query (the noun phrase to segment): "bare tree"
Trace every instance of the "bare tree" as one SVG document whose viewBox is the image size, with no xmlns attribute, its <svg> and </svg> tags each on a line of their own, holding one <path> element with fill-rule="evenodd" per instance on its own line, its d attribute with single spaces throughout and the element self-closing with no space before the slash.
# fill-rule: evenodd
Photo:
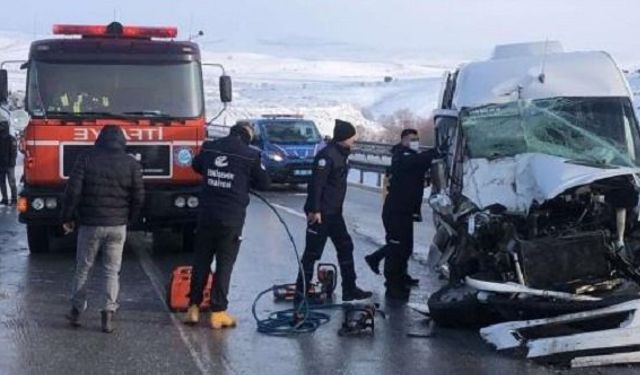
<svg viewBox="0 0 640 375">
<path fill-rule="evenodd" d="M 434 124 L 432 118 L 425 118 L 414 115 L 411 111 L 405 109 L 396 112 L 392 115 L 382 117 L 379 121 L 381 130 L 377 131 L 373 131 L 361 126 L 357 128 L 360 135 L 360 140 L 367 141 L 393 144 L 398 142 L 402 130 L 408 128 L 413 128 L 417 130 L 420 136 L 421 144 L 427 146 L 433 146 L 435 137 L 434 134 Z"/>
</svg>

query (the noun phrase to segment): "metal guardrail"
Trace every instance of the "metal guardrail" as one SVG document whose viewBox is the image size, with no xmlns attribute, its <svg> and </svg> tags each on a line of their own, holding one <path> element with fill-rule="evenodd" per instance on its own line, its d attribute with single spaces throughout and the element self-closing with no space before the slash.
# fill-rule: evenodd
<svg viewBox="0 0 640 375">
<path fill-rule="evenodd" d="M 359 184 L 365 184 L 365 173 L 372 173 L 376 174 L 376 187 L 382 187 L 383 177 L 387 169 L 391 162 L 391 149 L 394 145 L 390 144 L 361 141 L 355 143 L 351 153 L 350 162 L 351 168 L 359 171 Z M 222 137 L 228 135 L 229 126 L 221 125 L 209 125 L 207 131 L 209 138 L 213 138 Z"/>
<path fill-rule="evenodd" d="M 376 173 L 376 187 L 382 187 L 383 177 L 389 165 L 385 164 L 372 163 L 364 161 L 356 160 L 350 160 L 350 166 L 354 169 L 359 171 L 359 184 L 364 185 L 365 181 L 365 173 Z"/>
<path fill-rule="evenodd" d="M 391 157 L 391 149 L 394 145 L 382 143 L 366 142 L 356 142 L 352 150 L 352 154 L 359 154 L 367 156 L 386 156 Z"/>
<path fill-rule="evenodd" d="M 353 169 L 359 170 L 359 183 L 364 185 L 365 173 L 373 173 L 377 174 L 376 179 L 376 187 L 382 187 L 383 179 L 382 179 L 391 163 L 391 149 L 393 145 L 389 144 L 370 142 L 356 142 L 351 152 L 350 165 Z M 428 150 L 432 147 L 426 147 L 422 146 L 420 150 L 424 151 Z"/>
<path fill-rule="evenodd" d="M 393 145 L 381 143 L 369 142 L 356 142 L 351 152 L 350 163 L 351 168 L 359 171 L 359 184 L 365 184 L 365 173 L 372 173 L 376 174 L 376 187 L 382 187 L 383 181 L 383 177 L 387 170 L 391 162 L 391 149 Z"/>
</svg>

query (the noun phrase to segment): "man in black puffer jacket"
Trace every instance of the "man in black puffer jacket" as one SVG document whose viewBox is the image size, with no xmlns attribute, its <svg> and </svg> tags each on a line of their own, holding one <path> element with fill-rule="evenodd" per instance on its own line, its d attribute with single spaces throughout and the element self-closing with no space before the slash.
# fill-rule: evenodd
<svg viewBox="0 0 640 375">
<path fill-rule="evenodd" d="M 0 120 L 0 195 L 3 197 L 0 201 L 0 205 L 15 205 L 17 197 L 17 192 L 15 176 L 15 170 L 17 154 L 17 143 L 15 137 L 11 136 L 9 122 L 5 120 Z M 8 196 L 6 186 L 7 181 L 9 186 L 11 194 L 11 197 Z"/>
<path fill-rule="evenodd" d="M 102 329 L 109 334 L 113 329 L 111 319 L 118 306 L 119 278 L 127 224 L 135 221 L 143 205 L 144 191 L 140 164 L 125 152 L 126 141 L 122 130 L 114 125 L 108 125 L 102 129 L 93 149 L 78 159 L 66 187 L 62 210 L 63 228 L 67 234 L 75 230 L 76 222 L 79 227 L 76 260 L 76 268 L 73 284 L 72 308 L 68 318 L 73 326 L 79 326 L 80 313 L 85 310 L 87 305 L 86 288 L 88 275 L 98 254 L 102 251 L 102 260 L 103 274 L 106 279 L 103 283 L 105 290 L 101 292 Z"/>
</svg>

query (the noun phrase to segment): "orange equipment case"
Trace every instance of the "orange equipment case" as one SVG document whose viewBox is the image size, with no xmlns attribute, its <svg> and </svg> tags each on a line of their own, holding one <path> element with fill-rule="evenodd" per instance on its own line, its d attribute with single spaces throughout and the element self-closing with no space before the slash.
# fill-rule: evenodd
<svg viewBox="0 0 640 375">
<path fill-rule="evenodd" d="M 170 310 L 174 312 L 182 312 L 188 309 L 192 267 L 190 266 L 177 266 L 173 271 L 170 280 L 167 293 L 167 303 Z M 205 287 L 203 293 L 203 300 L 200 306 L 201 309 L 205 309 L 209 308 L 211 295 L 211 291 L 215 281 L 215 275 L 210 273 Z"/>
</svg>

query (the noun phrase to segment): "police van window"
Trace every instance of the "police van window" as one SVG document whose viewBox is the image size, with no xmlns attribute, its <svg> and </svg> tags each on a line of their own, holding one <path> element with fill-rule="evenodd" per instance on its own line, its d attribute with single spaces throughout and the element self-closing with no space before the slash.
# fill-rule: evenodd
<svg viewBox="0 0 640 375">
<path fill-rule="evenodd" d="M 35 61 L 30 64 L 29 85 L 27 100 L 29 110 L 36 116 L 62 114 L 79 114 L 91 112 L 125 115 L 135 113 L 149 115 L 159 115 L 178 118 L 192 118 L 200 116 L 203 111 L 203 99 L 200 68 L 197 62 L 157 64 L 136 64 L 76 63 Z"/>
<path fill-rule="evenodd" d="M 270 142 L 287 144 L 288 143 L 316 143 L 321 141 L 321 138 L 314 123 L 310 121 L 270 121 L 264 123 L 265 136 Z"/>
</svg>

